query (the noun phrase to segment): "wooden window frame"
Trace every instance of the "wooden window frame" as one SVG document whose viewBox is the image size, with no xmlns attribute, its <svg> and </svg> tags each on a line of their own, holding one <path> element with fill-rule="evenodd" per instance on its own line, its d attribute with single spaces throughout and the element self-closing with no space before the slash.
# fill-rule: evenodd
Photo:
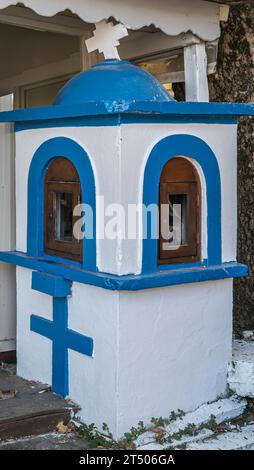
<svg viewBox="0 0 254 470">
<path fill-rule="evenodd" d="M 188 162 L 193 168 L 195 177 L 189 178 L 183 171 L 183 180 L 181 180 L 181 176 L 178 172 L 174 179 L 174 174 L 170 174 L 170 178 L 167 174 L 162 175 L 159 192 L 159 203 L 160 207 L 159 214 L 160 234 L 158 250 L 158 264 L 177 264 L 195 262 L 199 261 L 201 257 L 201 190 L 200 181 L 196 170 L 192 164 Z M 187 195 L 187 231 L 188 243 L 185 245 L 181 245 L 177 250 L 166 250 L 162 248 L 163 244 L 168 241 L 162 238 L 161 229 L 162 216 L 161 211 L 161 204 L 169 204 L 169 196 L 172 195 L 181 195 L 179 194 Z M 182 157 L 176 157 L 174 160 L 181 158 L 184 161 Z"/>
<path fill-rule="evenodd" d="M 81 204 L 81 186 L 77 175 L 74 179 L 72 175 L 66 174 L 66 181 L 63 181 L 64 172 L 63 163 L 63 159 L 58 159 L 62 166 L 59 175 L 62 180 L 57 180 L 58 176 L 56 173 L 56 178 L 54 181 L 54 175 L 50 174 L 48 179 L 46 173 L 44 185 L 44 251 L 49 255 L 80 262 L 82 261 L 83 245 L 82 240 L 75 239 L 72 234 L 72 241 L 62 240 L 58 240 L 56 237 L 56 224 L 57 216 L 56 197 L 57 193 L 68 193 L 72 194 L 72 228 L 79 218 L 79 217 L 73 215 L 73 211 L 76 205 Z"/>
</svg>

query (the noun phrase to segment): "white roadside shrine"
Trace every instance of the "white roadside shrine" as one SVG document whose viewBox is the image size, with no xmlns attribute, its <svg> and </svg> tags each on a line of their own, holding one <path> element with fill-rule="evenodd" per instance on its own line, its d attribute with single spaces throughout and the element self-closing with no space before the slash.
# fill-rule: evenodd
<svg viewBox="0 0 254 470">
<path fill-rule="evenodd" d="M 129 56 L 134 56 L 170 50 L 184 49 L 186 96 L 186 101 L 209 101 L 207 81 L 207 67 L 206 46 L 218 40 L 220 33 L 220 20 L 227 21 L 228 7 L 211 2 L 200 0 L 159 0 L 153 3 L 142 0 L 123 0 L 116 2 L 109 0 L 75 0 L 46 0 L 42 1 L 32 0 L 26 0 L 26 8 L 18 3 L 5 0 L 0 0 L 0 23 L 35 30 L 60 33 L 79 37 L 82 51 L 82 66 L 84 70 L 95 64 L 98 58 L 96 53 L 88 55 L 84 43 L 91 33 L 87 30 L 89 23 L 99 23 L 106 18 L 113 17 L 123 24 L 117 26 L 125 35 L 125 27 L 133 31 L 140 28 L 149 29 L 149 25 L 154 24 L 158 29 L 157 34 L 152 34 L 153 40 L 147 37 L 133 40 L 126 43 L 122 42 L 120 49 L 125 53 L 129 49 Z M 12 128 L 8 125 L 3 124 L 1 128 L 0 159 L 0 168 L 2 184 L 0 207 L 3 218 L 2 223 L 3 228 L 0 243 L 0 249 L 12 248 L 15 243 L 15 208 L 13 188 L 15 178 L 14 169 L 14 138 Z M 15 329 L 16 315 L 14 269 L 1 265 L 0 283 L 1 313 L 0 356 L 15 350 Z M 2 97 L 1 111 L 9 105 L 10 97 Z M 73 12 L 75 17 L 61 13 L 66 9 Z M 11 87 L 15 86 L 15 80 L 10 76 Z M 1 92 L 6 95 L 6 81 Z M 8 89 L 8 93 L 14 91 Z"/>
<path fill-rule="evenodd" d="M 113 57 L 74 77 L 58 94 L 53 106 L 1 113 L 0 122 L 14 122 L 16 143 L 16 177 L 17 231 L 16 250 L 0 252 L 0 261 L 17 266 L 18 372 L 22 377 L 51 384 L 54 392 L 69 397 L 80 405 L 80 418 L 87 423 L 94 422 L 99 428 L 105 421 L 116 439 L 141 420 L 148 424 L 152 417 L 167 416 L 170 411 L 180 409 L 189 411 L 226 393 L 227 368 L 232 352 L 232 300 L 233 278 L 247 275 L 248 267 L 236 262 L 237 205 L 236 146 L 237 116 L 254 114 L 253 105 L 209 103 L 177 103 L 154 77 L 128 62 Z M 128 215 L 130 206 L 142 207 L 141 236 L 123 237 L 125 220 L 121 218 L 114 238 L 99 235 L 105 231 L 105 212 L 117 204 Z M 92 213 L 94 217 L 86 219 L 84 233 L 82 241 L 74 237 L 76 207 L 81 200 L 84 206 L 85 217 Z M 92 45 L 115 55 L 115 47 L 123 29 L 111 27 L 111 43 L 99 41 Z M 181 206 L 180 234 L 175 244 L 174 205 Z M 154 237 L 154 233 L 160 233 L 159 219 L 169 236 Z M 169 206 L 166 220 L 161 211 L 163 205 Z M 146 208 L 156 208 L 156 218 Z M 103 196 L 104 208 L 99 204 Z"/>
</svg>

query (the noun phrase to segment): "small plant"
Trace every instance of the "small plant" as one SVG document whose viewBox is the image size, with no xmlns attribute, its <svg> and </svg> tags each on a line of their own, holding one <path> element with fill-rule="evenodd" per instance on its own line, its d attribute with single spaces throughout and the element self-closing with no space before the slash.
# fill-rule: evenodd
<svg viewBox="0 0 254 470">
<path fill-rule="evenodd" d="M 215 417 L 213 414 L 208 421 L 199 425 L 195 425 L 194 423 L 190 423 L 184 428 L 174 433 L 170 434 L 167 427 L 173 424 L 178 419 L 182 420 L 186 413 L 181 410 L 177 410 L 177 412 L 172 412 L 168 418 L 151 418 L 151 427 L 146 427 L 143 421 L 140 421 L 136 427 L 132 427 L 129 432 L 126 432 L 121 440 L 117 441 L 114 440 L 107 424 L 103 422 L 102 431 L 99 431 L 95 424 L 86 425 L 86 423 L 80 427 L 80 433 L 89 441 L 91 448 L 118 449 L 135 449 L 135 442 L 139 436 L 149 431 L 154 433 L 154 441 L 164 446 L 168 449 L 172 449 L 172 444 L 182 440 L 186 436 L 197 436 L 203 429 L 209 429 L 216 433 L 217 428 L 218 428 Z M 174 445 L 178 448 L 184 448 L 186 444 Z"/>
<path fill-rule="evenodd" d="M 168 426 L 178 419 L 183 419 L 186 413 L 182 410 L 178 409 L 177 412 L 173 411 L 171 413 L 169 417 L 167 418 L 161 418 L 163 417 L 158 418 L 154 418 L 154 416 L 151 420 L 151 423 L 155 425 L 157 427 L 164 427 Z"/>
<path fill-rule="evenodd" d="M 79 431 L 89 443 L 92 448 L 98 448 L 111 449 L 116 448 L 117 443 L 113 438 L 106 423 L 103 423 L 102 428 L 103 432 L 100 432 L 94 423 L 88 425 L 84 424 L 79 428 Z"/>
<path fill-rule="evenodd" d="M 206 423 L 205 423 L 199 427 L 201 427 L 201 429 L 207 428 L 214 432 L 215 432 L 217 425 L 216 421 L 216 417 L 213 415 L 211 415 L 210 420 Z"/>
<path fill-rule="evenodd" d="M 141 435 L 147 431 L 147 429 L 144 425 L 143 421 L 140 421 L 135 429 L 135 427 L 132 427 L 130 431 L 124 434 L 123 438 L 120 442 L 121 448 L 133 448 L 133 442 Z"/>
</svg>

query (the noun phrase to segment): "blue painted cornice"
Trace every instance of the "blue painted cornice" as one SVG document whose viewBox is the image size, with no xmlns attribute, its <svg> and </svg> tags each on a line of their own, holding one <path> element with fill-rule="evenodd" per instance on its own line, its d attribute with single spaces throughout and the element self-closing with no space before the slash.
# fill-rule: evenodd
<svg viewBox="0 0 254 470">
<path fill-rule="evenodd" d="M 208 281 L 245 276 L 248 274 L 248 266 L 234 262 L 229 262 L 218 265 L 211 266 L 203 265 L 187 267 L 183 267 L 179 266 L 171 269 L 158 269 L 154 272 L 137 275 L 130 275 L 120 276 L 99 272 L 91 272 L 83 270 L 81 267 L 68 265 L 52 261 L 45 260 L 41 258 L 35 258 L 21 252 L 0 252 L 0 261 L 15 265 L 24 267 L 32 270 L 57 276 L 72 281 L 92 285 L 110 290 L 125 291 L 134 291 L 152 288 Z"/>
<path fill-rule="evenodd" d="M 190 117 L 195 117 L 200 119 L 200 123 L 204 119 L 209 118 L 222 117 L 229 117 L 236 118 L 240 116 L 254 116 L 254 104 L 228 103 L 215 103 L 179 102 L 154 102 L 154 103 L 142 101 L 128 102 L 120 102 L 116 101 L 113 103 L 90 101 L 85 104 L 65 105 L 59 105 L 16 110 L 4 112 L 0 112 L 0 122 L 20 123 L 29 122 L 39 122 L 55 120 L 59 120 L 59 125 L 61 125 L 61 119 L 64 128 L 66 119 L 100 117 L 106 118 L 116 116 L 119 118 L 114 121 L 113 125 L 117 125 L 120 120 L 131 114 L 135 118 L 141 118 L 147 116 L 153 116 L 155 119 L 162 116 L 170 118 L 177 117 L 181 118 Z"/>
</svg>

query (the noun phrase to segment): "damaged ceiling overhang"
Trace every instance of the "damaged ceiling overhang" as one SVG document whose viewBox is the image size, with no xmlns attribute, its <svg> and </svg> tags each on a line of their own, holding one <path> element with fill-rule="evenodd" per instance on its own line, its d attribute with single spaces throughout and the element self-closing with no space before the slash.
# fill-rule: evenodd
<svg viewBox="0 0 254 470">
<path fill-rule="evenodd" d="M 104 19 L 113 18 L 118 21 L 123 23 L 127 28 L 135 30 L 152 25 L 160 29 L 165 33 L 171 36 L 175 36 L 190 31 L 204 41 L 215 41 L 220 35 L 220 4 L 216 2 L 200 0 L 102 0 L 24 0 L 21 4 L 44 16 L 53 16 L 60 12 L 68 10 L 77 15 L 84 21 L 88 23 L 96 23 Z M 0 0 L 0 10 L 12 5 L 21 3 L 14 0 Z"/>
</svg>

